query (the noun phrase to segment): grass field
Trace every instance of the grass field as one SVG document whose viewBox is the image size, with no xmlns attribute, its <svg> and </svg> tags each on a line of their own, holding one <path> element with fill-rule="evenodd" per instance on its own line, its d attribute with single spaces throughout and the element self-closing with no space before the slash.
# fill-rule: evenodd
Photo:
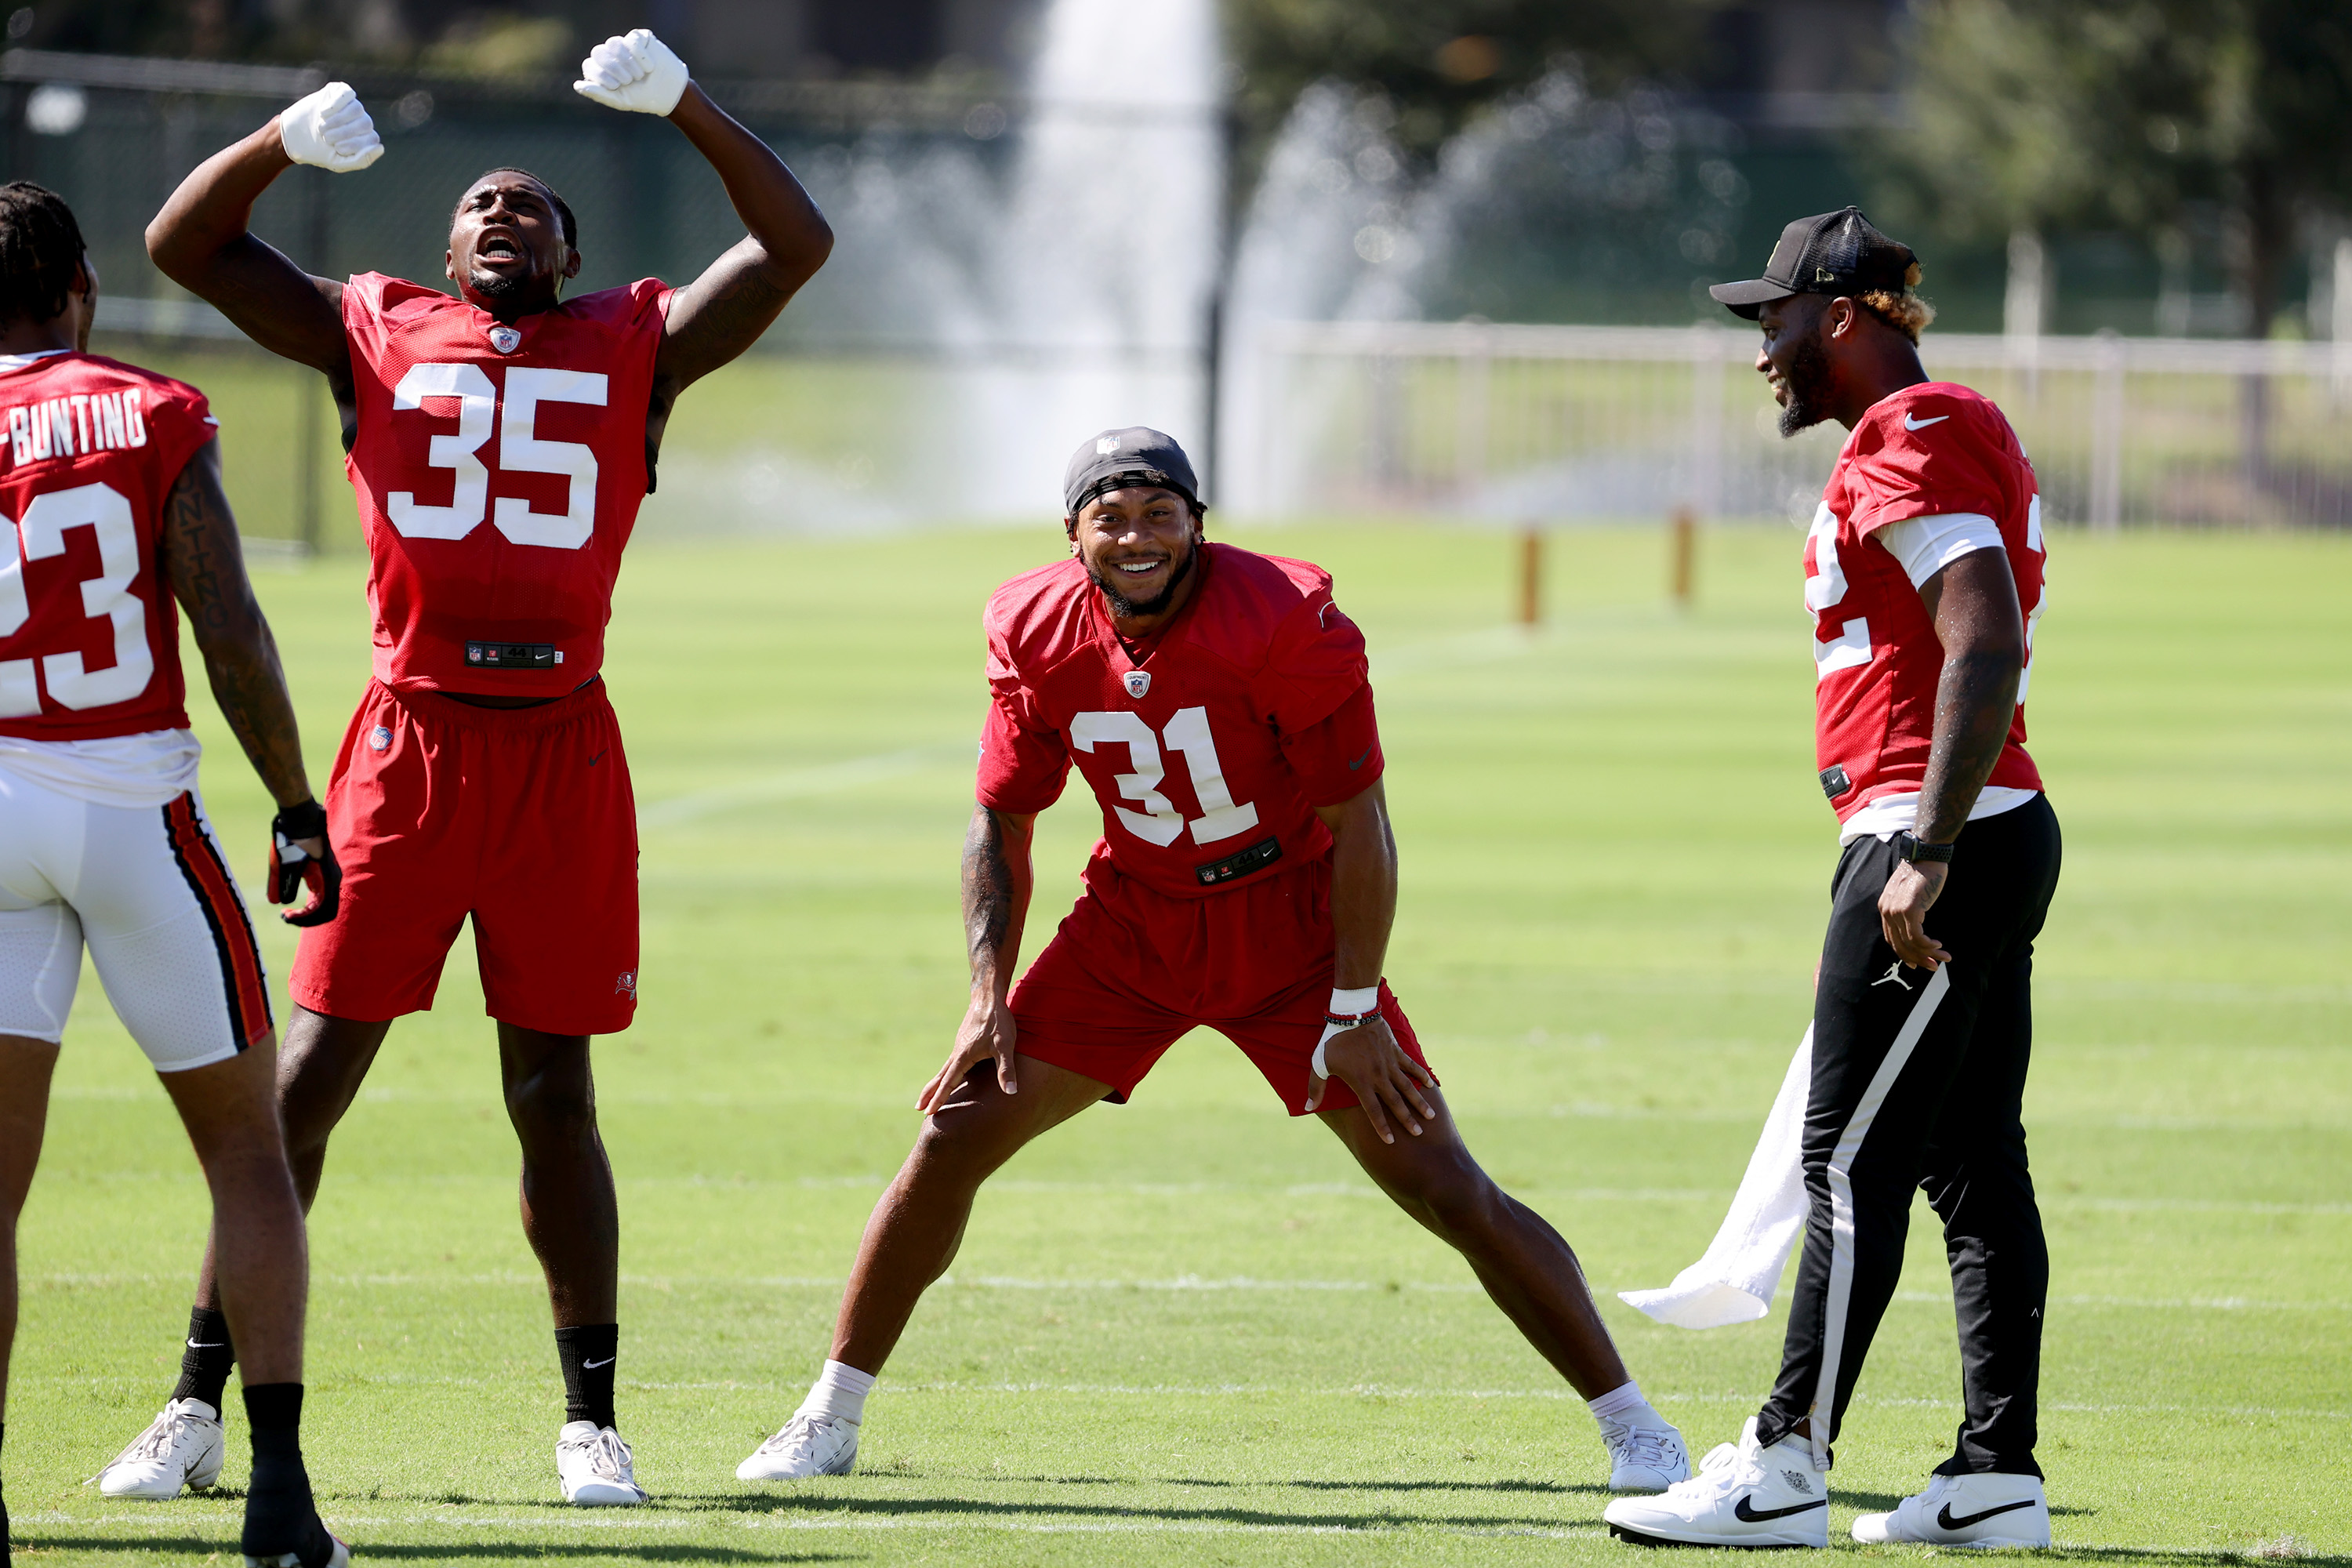
<svg viewBox="0 0 2352 1568">
<path fill-rule="evenodd" d="M 562 1405 L 541 1289 L 514 1216 L 514 1156 L 468 954 L 454 955 L 436 1012 L 402 1023 L 336 1143 L 315 1219 L 308 1449 L 327 1519 L 377 1559 L 898 1563 L 1625 1563 L 1600 1526 L 1603 1458 L 1586 1415 L 1442 1250 L 1376 1198 L 1328 1135 L 1286 1121 L 1240 1055 L 1208 1035 L 1174 1050 L 1129 1107 L 1096 1110 L 1027 1152 L 985 1194 L 952 1279 L 931 1293 L 869 1407 L 860 1474 L 784 1491 L 734 1483 L 733 1463 L 788 1413 L 818 1364 L 859 1226 L 915 1130 L 910 1098 L 943 1051 L 964 991 L 952 887 L 981 697 L 977 609 L 990 584 L 1055 551 L 1053 528 L 871 542 L 640 546 L 623 582 L 610 667 L 646 819 L 644 1004 L 636 1028 L 599 1047 L 604 1123 L 624 1195 L 622 1421 L 656 1506 L 591 1515 L 556 1504 L 550 1451 Z M 2063 1547 L 2117 1563 L 2263 1554 L 2352 1565 L 2352 540 L 2248 536 L 2057 539 L 2032 702 L 2036 750 L 2067 829 L 2069 862 L 2040 964 L 2041 1047 L 2028 1111 L 2054 1255 L 2042 1451 Z M 1297 527 L 1241 539 L 1327 563 L 1371 640 L 1406 883 L 1390 970 L 1488 1168 L 1560 1226 L 1601 1288 L 1664 1284 L 1709 1237 L 1801 1026 L 1835 846 L 1809 753 L 1810 683 L 1792 531 L 1710 536 L 1697 610 L 1667 609 L 1655 534 L 1559 535 L 1546 630 L 1504 628 L 1506 541 L 1439 529 Z M 168 1392 L 206 1210 L 192 1159 L 152 1076 L 86 979 L 22 1239 L 26 1293 L 5 1458 L 21 1563 L 196 1561 L 234 1551 L 246 1436 L 236 1417 L 223 1494 L 166 1505 L 106 1504 L 83 1484 Z M 1840 1447 L 1836 1521 L 1915 1489 L 1958 1420 L 1951 1309 L 1937 1237 L 1924 1224 Z M 1699 1335 L 1654 1326 L 1609 1298 L 1609 1319 L 1643 1385 L 1701 1448 L 1734 1436 L 1776 1364 L 1780 1319 Z M 361 567 L 336 558 L 263 578 L 320 779 L 367 667 Z M 207 792 L 248 877 L 263 849 L 264 802 L 207 708 Z M 1092 828 L 1090 805 L 1069 799 L 1044 820 L 1037 933 L 1064 908 Z M 264 939 L 281 980 L 292 947 L 273 921 Z"/>
</svg>

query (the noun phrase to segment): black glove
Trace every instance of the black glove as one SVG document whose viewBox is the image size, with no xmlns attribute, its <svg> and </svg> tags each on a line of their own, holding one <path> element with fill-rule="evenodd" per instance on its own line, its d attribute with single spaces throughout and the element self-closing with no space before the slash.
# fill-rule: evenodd
<svg viewBox="0 0 2352 1568">
<path fill-rule="evenodd" d="M 323 808 L 313 799 L 280 809 L 272 823 L 273 841 L 269 863 L 269 899 L 275 904 L 290 904 L 306 883 L 314 896 L 303 910 L 281 913 L 281 921 L 297 927 L 317 926 L 332 919 L 338 910 L 341 874 L 327 838 L 327 818 Z M 313 858 L 295 840 L 317 837 L 324 847 L 320 857 Z"/>
</svg>

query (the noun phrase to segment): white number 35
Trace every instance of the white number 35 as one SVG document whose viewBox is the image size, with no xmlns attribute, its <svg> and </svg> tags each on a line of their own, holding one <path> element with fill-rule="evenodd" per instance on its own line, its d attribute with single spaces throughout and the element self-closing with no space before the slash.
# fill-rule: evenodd
<svg viewBox="0 0 2352 1568">
<path fill-rule="evenodd" d="M 524 497 L 502 496 L 496 500 L 495 527 L 516 544 L 577 550 L 593 533 L 598 468 L 593 450 L 585 444 L 537 438 L 535 418 L 541 403 L 607 404 L 608 378 L 604 374 L 508 365 L 504 371 L 504 417 L 497 458 L 500 472 L 565 475 L 570 480 L 566 509 L 562 513 L 540 513 Z M 393 528 L 407 538 L 457 540 L 467 536 L 488 514 L 488 470 L 477 454 L 491 436 L 501 401 L 499 389 L 481 367 L 471 363 L 424 363 L 412 366 L 394 389 L 394 410 L 422 409 L 427 400 L 454 400 L 458 426 L 454 434 L 435 434 L 429 441 L 429 466 L 453 470 L 452 500 L 446 507 L 419 503 L 414 491 L 391 492 L 384 500 Z"/>
</svg>

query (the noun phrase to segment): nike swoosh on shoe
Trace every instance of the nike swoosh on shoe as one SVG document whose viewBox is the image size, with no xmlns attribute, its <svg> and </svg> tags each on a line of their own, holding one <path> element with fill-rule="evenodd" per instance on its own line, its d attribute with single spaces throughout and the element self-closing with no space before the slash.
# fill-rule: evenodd
<svg viewBox="0 0 2352 1568">
<path fill-rule="evenodd" d="M 1824 1499 L 1805 1504 L 1767 1510 L 1756 1510 L 1751 1508 L 1752 1494 L 1738 1498 L 1734 1510 L 1735 1517 L 1745 1522 L 1763 1522 L 1828 1507 L 1828 1500 Z"/>
<path fill-rule="evenodd" d="M 1948 1502 L 1943 1505 L 1937 1517 L 1937 1527 L 1949 1531 L 1965 1530 L 1998 1515 L 2032 1507 L 2033 1500 L 2029 1499 L 1986 1510 L 1978 1513 L 1958 1517 L 1953 1516 Z"/>
</svg>

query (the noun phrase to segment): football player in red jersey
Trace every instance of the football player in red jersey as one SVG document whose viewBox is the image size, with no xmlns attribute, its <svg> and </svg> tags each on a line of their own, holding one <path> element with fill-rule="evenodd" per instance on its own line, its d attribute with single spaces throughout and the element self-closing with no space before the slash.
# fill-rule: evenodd
<svg viewBox="0 0 2352 1568">
<path fill-rule="evenodd" d="M 191 1329 L 232 1322 L 247 1351 L 244 1393 L 254 1450 L 242 1543 L 247 1561 L 319 1568 L 347 1554 L 319 1522 L 299 1445 L 308 1246 L 272 1092 L 276 1050 L 264 972 L 247 912 L 196 789 L 200 746 L 188 727 L 174 598 L 185 608 L 219 708 L 278 805 L 271 896 L 287 903 L 307 876 L 318 895 L 295 923 L 332 917 L 336 884 L 276 647 L 245 575 L 236 523 L 221 485 L 216 423 L 196 388 L 86 351 L 99 284 L 72 212 L 53 192 L 22 182 L 0 188 L 0 1415 L 16 1319 L 16 1228 L 40 1152 L 51 1081 L 86 945 L 118 1015 L 158 1073 L 192 1139 L 220 1219 L 214 1312 Z M 224 1459 L 217 1384 L 205 1401 L 177 1397 L 157 1425 L 163 1451 L 125 1450 L 110 1475 L 172 1473 L 171 1487 L 212 1485 Z"/>
<path fill-rule="evenodd" d="M 1827 1545 L 1830 1449 L 1876 1327 L 1897 1285 L 1913 1192 L 1923 1187 L 1943 1222 L 1958 1315 L 1966 1415 L 1954 1449 L 1921 1493 L 1853 1522 L 1857 1542 L 2046 1548 L 2051 1526 L 2034 1452 L 2040 1342 L 2049 1262 L 2027 1163 L 2020 1105 L 2031 1051 L 2031 953 L 2057 883 L 2061 835 L 2025 742 L 2023 709 L 2046 555 L 2035 474 L 2000 409 L 1969 387 L 1931 380 L 1918 361 L 1917 337 L 1933 312 L 1916 296 L 1916 258 L 1850 207 L 1787 225 L 1760 279 L 1715 286 L 1714 297 L 1763 329 L 1759 358 L 1790 434 L 1831 418 L 1850 429 L 1805 546 L 1805 605 L 1814 619 L 1818 778 L 1840 821 L 1843 850 L 1817 981 L 1802 1163 L 1811 1205 L 1778 1382 L 1730 1459 L 1657 1498 L 1614 1501 L 1606 1513 L 1614 1532 L 1635 1541 L 1742 1547 Z"/>
<path fill-rule="evenodd" d="M 666 116 L 710 163 L 750 234 L 690 284 L 674 290 L 654 279 L 566 300 L 562 289 L 583 264 L 571 209 L 545 182 L 515 168 L 492 169 L 457 195 L 445 268 L 456 296 L 372 272 L 342 281 L 308 276 L 247 229 L 255 199 L 295 161 L 341 172 L 366 168 L 383 149 L 351 88 L 331 83 L 204 163 L 182 184 L 147 231 L 154 262 L 270 350 L 325 373 L 338 402 L 370 557 L 376 677 L 347 731 L 327 794 L 328 827 L 345 875 L 341 912 L 304 937 L 289 987 L 297 1005 L 278 1092 L 303 1202 L 314 1196 L 327 1143 L 394 1018 L 429 1005 L 448 945 L 470 919 L 522 1163 L 522 1221 L 547 1279 L 568 1403 L 555 1453 L 563 1496 L 579 1504 L 642 1503 L 630 1453 L 614 1430 L 617 1224 L 613 1178 L 597 1130 L 588 1037 L 628 1027 L 638 996 L 635 816 L 619 732 L 599 677 L 612 586 L 672 407 L 683 388 L 746 351 L 827 257 L 832 235 L 817 209 L 776 154 L 713 104 L 662 42 L 640 29 L 591 52 L 576 90 L 612 109 Z M 206 1376 L 225 1374 L 226 1348 L 207 1352 Z"/>
<path fill-rule="evenodd" d="M 925 1289 L 952 1262 L 980 1184 L 1026 1142 L 1103 1100 L 1123 1101 L 1172 1042 L 1197 1026 L 1215 1028 L 1242 1047 L 1293 1116 L 1318 1113 L 1385 1194 L 1466 1258 L 1491 1299 L 1591 1405 L 1611 1455 L 1612 1489 L 1656 1490 L 1688 1473 L 1679 1433 L 1645 1401 L 1614 1350 L 1569 1246 L 1546 1221 L 1496 1187 L 1466 1150 L 1405 1015 L 1381 978 L 1398 885 L 1364 642 L 1318 566 L 1205 542 L 1192 467 L 1173 440 L 1146 428 L 1108 431 L 1078 449 L 1064 481 L 1070 557 L 1000 587 L 986 610 L 990 706 L 962 876 L 972 998 L 946 1063 L 919 1094 L 923 1131 L 866 1227 L 820 1379 L 789 1423 L 738 1467 L 740 1479 L 794 1479 L 851 1468 L 866 1397 Z M 1033 821 L 1059 796 L 1074 764 L 1098 797 L 1105 830 L 1086 868 L 1084 895 L 1016 986 L 1012 984 L 1031 896 Z"/>
</svg>

